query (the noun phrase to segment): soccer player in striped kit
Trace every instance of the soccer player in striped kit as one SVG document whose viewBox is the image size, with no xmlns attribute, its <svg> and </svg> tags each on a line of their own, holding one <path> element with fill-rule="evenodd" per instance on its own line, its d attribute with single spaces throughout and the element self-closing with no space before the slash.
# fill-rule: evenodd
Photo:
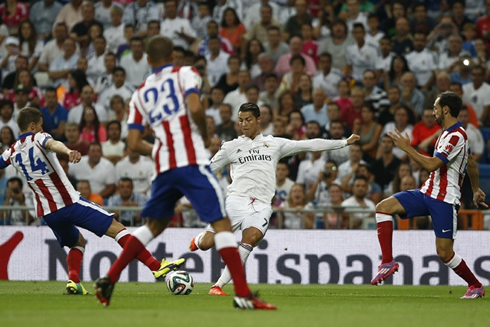
<svg viewBox="0 0 490 327">
<path fill-rule="evenodd" d="M 27 108 L 20 109 L 17 120 L 21 134 L 18 139 L 11 147 L 4 151 L 0 159 L 0 169 L 4 169 L 10 164 L 25 177 L 28 186 L 34 194 L 34 202 L 37 216 L 42 218 L 52 230 L 61 246 L 66 246 L 70 248 L 67 257 L 67 261 L 69 280 L 66 286 L 67 293 L 77 295 L 88 294 L 81 283 L 79 277 L 86 241 L 76 226 L 87 229 L 100 237 L 104 235 L 114 238 L 122 247 L 128 240 L 130 235 L 123 225 L 113 219 L 113 215 L 97 205 L 80 196 L 79 192 L 73 188 L 57 158 L 57 154 L 67 155 L 72 163 L 80 162 L 81 155 L 78 151 L 69 149 L 61 142 L 54 140 L 50 134 L 42 132 L 43 119 L 42 113 L 38 108 Z M 178 264 L 184 262 L 183 258 L 175 264 L 164 259 L 161 263 L 147 251 L 141 253 L 137 258 L 151 270 L 156 278 L 162 278 L 171 270 L 178 268 Z"/>
<path fill-rule="evenodd" d="M 453 245 L 457 230 L 457 214 L 460 204 L 461 188 L 465 173 L 469 174 L 474 196 L 474 202 L 476 206 L 488 207 L 485 203 L 485 194 L 479 187 L 479 173 L 476 162 L 470 152 L 466 133 L 461 124 L 457 119 L 462 103 L 461 97 L 447 90 L 436 99 L 433 110 L 437 123 L 442 126 L 443 130 L 436 143 L 433 157 L 424 156 L 411 147 L 408 135 L 403 135 L 397 130 L 388 134 L 397 146 L 404 151 L 416 162 L 431 173 L 428 179 L 420 189 L 405 191 L 396 194 L 380 202 L 376 208 L 377 233 L 382 253 L 382 261 L 377 274 L 370 284 L 377 285 L 398 270 L 399 264 L 393 260 L 392 249 L 392 240 L 393 228 L 392 215 L 397 214 L 402 218 L 431 215 L 436 239 L 436 250 L 440 259 L 457 274 L 468 283 L 468 290 L 462 299 L 472 299 L 479 298 L 485 295 L 484 287 L 471 271 L 465 262 L 453 249 Z"/>
<path fill-rule="evenodd" d="M 135 231 L 119 257 L 114 263 L 106 276 L 98 279 L 95 284 L 96 295 L 101 303 L 109 305 L 113 289 L 123 269 L 142 251 L 146 251 L 145 246 L 165 229 L 174 214 L 175 203 L 184 195 L 188 198 L 202 220 L 210 223 L 217 232 L 214 239 L 216 247 L 225 263 L 229 265 L 235 282 L 235 291 L 234 306 L 243 309 L 252 309 L 275 310 L 276 307 L 263 301 L 251 292 L 246 281 L 245 273 L 237 247 L 237 243 L 231 231 L 231 224 L 225 213 L 224 198 L 216 177 L 209 168 L 209 159 L 205 147 L 210 145 L 210 135 L 207 135 L 205 112 L 200 101 L 200 91 L 201 79 L 194 67 L 173 67 L 173 43 L 169 38 L 158 35 L 150 38 L 147 48 L 148 61 L 154 71 L 140 86 L 134 94 L 130 103 L 128 147 L 144 155 L 152 155 L 155 161 L 156 175 L 152 184 L 151 197 L 141 212 L 141 217 L 147 219 L 147 223 Z M 142 139 L 144 128 L 148 122 L 155 136 L 155 145 L 149 144 Z"/>
<path fill-rule="evenodd" d="M 238 119 L 243 135 L 231 141 L 224 143 L 221 148 L 212 159 L 211 168 L 216 172 L 230 163 L 232 183 L 228 188 L 228 194 L 226 200 L 226 208 L 232 222 L 233 231 L 242 230 L 242 236 L 239 251 L 243 263 L 245 263 L 252 250 L 262 239 L 268 230 L 270 217 L 272 213 L 271 201 L 275 193 L 277 163 L 281 158 L 305 151 L 326 151 L 342 148 L 350 145 L 359 140 L 359 136 L 354 134 L 346 140 L 335 140 L 315 139 L 299 141 L 294 141 L 283 138 L 262 135 L 260 125 L 261 118 L 259 107 L 252 103 L 241 104 L 238 114 Z M 208 226 L 205 231 L 196 236 L 190 243 L 190 248 L 193 252 L 198 249 L 207 250 L 214 245 L 215 231 L 212 226 Z M 233 279 L 227 266 L 219 279 L 208 293 L 212 295 L 228 295 L 221 289 Z"/>
</svg>

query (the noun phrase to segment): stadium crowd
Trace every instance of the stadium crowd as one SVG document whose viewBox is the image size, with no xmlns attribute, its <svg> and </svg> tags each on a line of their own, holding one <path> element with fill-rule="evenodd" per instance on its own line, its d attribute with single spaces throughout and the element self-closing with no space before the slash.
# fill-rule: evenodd
<svg viewBox="0 0 490 327">
<path fill-rule="evenodd" d="M 394 146 L 387 133 L 396 129 L 409 135 L 413 146 L 430 156 L 441 130 L 435 121 L 432 108 L 439 93 L 450 90 L 462 96 L 464 105 L 459 118 L 467 132 L 472 152 L 477 160 L 486 161 L 486 142 L 479 128 L 490 125 L 490 0 L 437 0 L 433 1 L 379 0 L 215 0 L 168 0 L 32 1 L 6 0 L 0 7 L 0 62 L 2 91 L 0 95 L 0 145 L 4 151 L 20 136 L 15 114 L 24 106 L 38 107 L 43 113 L 45 131 L 84 155 L 80 163 L 69 166 L 67 158 L 59 158 L 72 182 L 84 197 L 100 205 L 119 206 L 142 206 L 148 198 L 153 168 L 152 160 L 126 149 L 128 106 L 133 92 L 151 72 L 144 49 L 148 38 L 157 34 L 165 35 L 174 41 L 174 65 L 195 67 L 202 78 L 202 100 L 207 114 L 208 132 L 214 135 L 209 151 L 210 158 L 218 151 L 221 143 L 239 136 L 242 132 L 236 123 L 239 106 L 246 101 L 260 106 L 262 133 L 297 140 L 317 138 L 342 139 L 354 132 L 362 137 L 359 144 L 333 151 L 295 155 L 278 163 L 275 205 L 278 210 L 271 222 L 271 228 L 368 228 L 374 225 L 374 214 L 299 213 L 300 210 L 330 207 L 366 207 L 374 210 L 376 203 L 397 192 L 420 187 L 429 174 Z M 32 206 L 32 195 L 21 177 L 10 167 L 0 171 L 0 204 Z M 1 211 L 0 224 L 42 224 L 30 210 Z M 177 206 L 174 226 L 200 227 L 194 212 L 185 210 L 191 205 L 184 197 Z M 116 212 L 116 218 L 125 225 L 141 225 L 142 220 L 137 212 Z M 463 185 L 462 207 L 471 208 L 472 192 L 466 179 Z M 217 175 L 223 188 L 229 184 L 229 171 L 225 169 Z M 414 225 L 418 228 L 429 228 L 429 217 L 419 217 Z M 152 136 L 148 128 L 146 139 L 151 142 Z"/>
</svg>

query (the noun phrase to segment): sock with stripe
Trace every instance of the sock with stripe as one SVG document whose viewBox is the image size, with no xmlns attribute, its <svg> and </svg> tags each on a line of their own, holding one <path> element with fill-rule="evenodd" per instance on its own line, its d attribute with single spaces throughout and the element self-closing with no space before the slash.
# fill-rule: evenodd
<svg viewBox="0 0 490 327">
<path fill-rule="evenodd" d="M 471 271 L 464 260 L 457 254 L 454 252 L 452 257 L 449 261 L 445 262 L 445 265 L 452 269 L 459 276 L 468 283 L 468 286 L 473 286 L 477 288 L 483 287 L 481 283 L 475 276 Z"/>
<path fill-rule="evenodd" d="M 68 272 L 68 279 L 71 280 L 76 283 L 80 283 L 80 280 L 79 275 L 82 261 L 84 252 L 84 248 L 79 246 L 76 246 L 70 249 L 66 259 L 67 260 Z"/>
<path fill-rule="evenodd" d="M 114 283 L 118 281 L 121 273 L 124 268 L 134 259 L 138 256 L 141 251 L 146 250 L 145 247 L 154 237 L 150 229 L 146 225 L 139 228 L 131 235 L 130 234 L 126 241 L 122 252 L 118 258 L 113 264 L 110 269 L 107 275 L 111 282 Z"/>
<path fill-rule="evenodd" d="M 389 213 L 376 212 L 377 230 L 378 239 L 382 253 L 382 264 L 389 263 L 393 261 L 392 248 L 393 224 L 392 217 Z"/>
<path fill-rule="evenodd" d="M 159 269 L 160 268 L 161 262 L 159 261 L 145 248 L 138 254 L 137 259 L 148 267 L 151 271 L 155 271 Z M 130 236 L 130 234 L 126 229 L 122 229 L 115 237 L 115 240 L 123 249 Z"/>
<path fill-rule="evenodd" d="M 247 284 L 246 280 L 245 271 L 242 264 L 239 253 L 237 249 L 237 244 L 235 240 L 234 235 L 230 232 L 220 232 L 215 234 L 214 238 L 216 247 L 225 264 L 226 264 L 230 271 L 231 276 L 234 281 L 235 294 L 240 297 L 247 297 L 251 295 L 251 292 Z"/>
<path fill-rule="evenodd" d="M 244 267 L 249 255 L 253 249 L 252 245 L 245 243 L 240 243 L 238 247 L 238 253 L 239 251 L 241 261 Z M 220 286 L 218 287 L 222 288 L 232 280 L 232 277 L 230 272 L 228 266 L 226 266 L 222 274 L 218 280 L 215 285 Z"/>
</svg>

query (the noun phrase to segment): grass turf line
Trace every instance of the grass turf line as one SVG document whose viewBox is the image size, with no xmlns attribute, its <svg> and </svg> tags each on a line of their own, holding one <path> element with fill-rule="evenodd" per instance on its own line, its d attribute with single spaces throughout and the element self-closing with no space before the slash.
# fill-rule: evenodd
<svg viewBox="0 0 490 327">
<path fill-rule="evenodd" d="M 437 326 L 490 326 L 489 305 L 487 299 L 465 300 L 458 299 L 466 292 L 466 287 L 434 286 L 409 286 L 331 285 L 252 285 L 253 290 L 260 290 L 262 298 L 278 306 L 279 310 L 255 312 L 232 309 L 232 297 L 207 296 L 210 284 L 196 284 L 193 293 L 188 296 L 173 296 L 167 291 L 164 283 L 117 283 L 110 307 L 105 308 L 96 301 L 91 282 L 84 282 L 85 288 L 93 294 L 86 296 L 63 296 L 64 282 L 24 282 L 0 281 L 0 327 L 23 326 L 49 327 L 58 326 L 82 326 L 86 327 L 109 326 L 214 326 L 344 326 Z M 224 290 L 233 293 L 231 285 Z"/>
</svg>

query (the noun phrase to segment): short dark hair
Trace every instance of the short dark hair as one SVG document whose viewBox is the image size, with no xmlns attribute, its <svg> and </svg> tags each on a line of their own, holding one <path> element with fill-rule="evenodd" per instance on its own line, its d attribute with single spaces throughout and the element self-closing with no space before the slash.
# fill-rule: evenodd
<svg viewBox="0 0 490 327">
<path fill-rule="evenodd" d="M 112 120 L 108 122 L 106 126 L 107 131 L 108 130 L 111 124 L 112 125 L 117 125 L 120 131 L 121 131 L 121 123 L 117 120 Z"/>
<path fill-rule="evenodd" d="M 158 24 L 159 29 L 161 25 L 161 24 L 159 20 L 152 20 L 148 22 L 147 26 L 149 27 L 150 24 Z"/>
<path fill-rule="evenodd" d="M 51 92 L 55 92 L 56 94 L 57 90 L 55 87 L 50 86 L 49 88 L 48 86 L 45 90 L 45 93 Z M 0 107 L 1 109 L 1 105 Z"/>
<path fill-rule="evenodd" d="M 9 178 L 7 182 L 7 184 L 14 182 L 18 182 L 17 183 L 20 187 L 21 188 L 23 187 L 23 183 L 22 179 L 16 176 Z"/>
<path fill-rule="evenodd" d="M 353 29 L 359 28 L 363 30 L 364 31 L 365 31 L 365 27 L 364 26 L 362 23 L 354 23 L 353 25 Z"/>
<path fill-rule="evenodd" d="M 1 109 L 5 106 L 9 106 L 13 111 L 14 109 L 14 105 L 12 101 L 7 99 L 3 99 L 5 100 L 0 100 L 0 109 Z"/>
<path fill-rule="evenodd" d="M 319 56 L 319 58 L 323 57 L 327 57 L 331 59 L 332 59 L 332 57 L 331 53 L 327 52 L 322 52 Z"/>
<path fill-rule="evenodd" d="M 354 184 L 356 180 L 362 180 L 366 182 L 368 184 L 369 184 L 368 180 L 365 176 L 361 175 L 356 175 L 358 176 L 355 176 L 354 180 Z"/>
<path fill-rule="evenodd" d="M 112 72 L 112 74 L 115 74 L 117 72 L 122 72 L 125 76 L 126 74 L 126 72 L 124 68 L 120 66 L 116 66 L 116 68 L 115 66 Z"/>
<path fill-rule="evenodd" d="M 290 58 L 289 63 L 291 66 L 294 61 L 299 60 L 303 66 L 306 66 L 306 62 L 304 58 L 299 54 L 295 54 L 297 55 L 294 55 Z"/>
<path fill-rule="evenodd" d="M 269 72 L 268 74 L 267 72 L 264 78 L 264 81 L 270 78 L 274 78 L 275 80 L 279 80 L 278 79 L 277 73 L 276 75 L 274 72 Z"/>
<path fill-rule="evenodd" d="M 260 90 L 258 86 L 254 84 L 250 84 L 252 85 L 248 85 L 245 90 L 245 92 L 247 92 L 252 89 L 254 89 L 258 92 L 260 92 Z"/>
<path fill-rule="evenodd" d="M 241 105 L 239 109 L 239 112 L 253 112 L 251 113 L 255 116 L 253 117 L 259 118 L 260 116 L 260 111 L 259 107 L 255 104 L 251 103 L 245 103 Z"/>
<path fill-rule="evenodd" d="M 439 97 L 439 105 L 442 107 L 447 106 L 449 107 L 451 116 L 456 118 L 458 116 L 462 106 L 462 99 L 456 94 L 450 91 L 446 91 L 442 93 L 441 93 Z"/>
<path fill-rule="evenodd" d="M 170 59 L 174 48 L 174 45 L 171 39 L 161 35 L 155 35 L 150 38 L 147 45 L 147 53 L 150 58 L 152 62 L 156 62 L 159 60 L 166 60 Z M 133 41 L 134 37 L 130 40 Z"/>
<path fill-rule="evenodd" d="M 26 131 L 29 125 L 29 124 L 33 122 L 37 124 L 40 120 L 42 117 L 42 112 L 37 108 L 29 107 L 25 107 L 19 111 L 17 119 L 17 123 L 19 127 L 20 131 Z"/>
<path fill-rule="evenodd" d="M 127 177 L 121 177 L 119 180 L 119 182 L 124 182 L 122 181 L 126 182 L 130 182 L 132 187 L 133 185 L 133 180 L 131 178 Z"/>
<path fill-rule="evenodd" d="M 101 143 L 97 142 L 93 142 L 89 144 L 88 147 L 88 152 L 92 146 L 97 146 L 101 148 L 102 149 Z"/>
</svg>

